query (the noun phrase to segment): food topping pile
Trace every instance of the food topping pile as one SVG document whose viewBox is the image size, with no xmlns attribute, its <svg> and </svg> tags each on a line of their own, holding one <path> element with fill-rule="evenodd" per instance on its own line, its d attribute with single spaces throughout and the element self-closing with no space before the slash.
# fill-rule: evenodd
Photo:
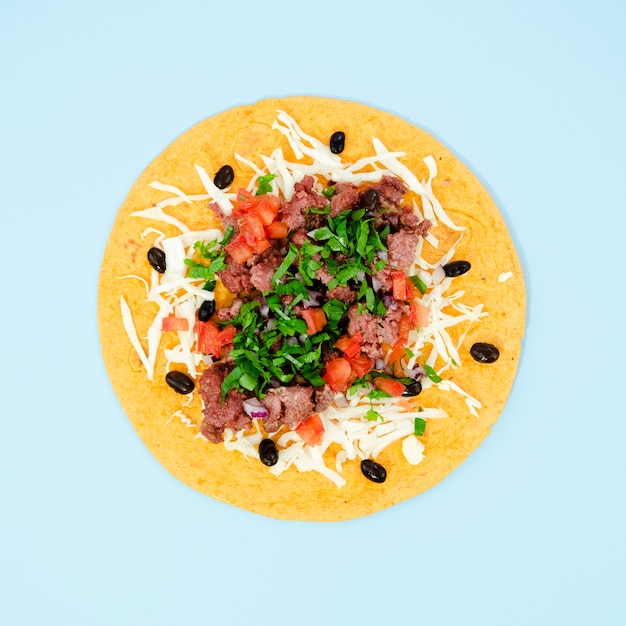
<svg viewBox="0 0 626 626">
<path fill-rule="evenodd" d="M 141 235 L 155 237 L 146 262 L 152 270 L 147 299 L 159 307 L 147 335 L 147 352 L 136 334 L 131 310 L 122 296 L 121 312 L 127 334 L 152 381 L 163 333 L 177 333 L 176 347 L 164 350 L 167 362 L 164 380 L 176 393 L 191 397 L 197 389 L 202 399 L 202 419 L 198 434 L 211 442 L 259 459 L 277 476 L 292 465 L 300 471 L 318 471 L 341 488 L 343 462 L 359 459 L 364 477 L 378 484 L 386 479 L 386 469 L 375 460 L 382 449 L 399 440 L 407 463 L 419 464 L 425 448 L 420 440 L 430 419 L 448 418 L 443 409 L 421 406 L 418 395 L 431 386 L 461 394 L 473 416 L 482 404 L 444 376 L 447 369 L 461 367 L 459 349 L 471 324 L 486 315 L 481 304 L 469 306 L 461 302 L 465 292 L 452 290 L 455 278 L 472 270 L 469 260 L 454 258 L 456 244 L 443 251 L 434 265 L 423 258 L 424 245 L 437 251 L 439 242 L 430 230 L 438 224 L 457 233 L 459 241 L 464 230 L 450 219 L 431 190 L 437 171 L 433 157 L 424 158 L 430 177 L 422 183 L 401 161 L 402 153 L 391 152 L 375 137 L 372 155 L 347 164 L 339 157 L 350 137 L 337 130 L 326 143 L 305 133 L 287 113 L 279 111 L 272 128 L 286 137 L 296 160 L 289 163 L 280 147 L 269 155 L 258 155 L 262 165 L 235 154 L 233 158 L 254 172 L 246 187 L 231 188 L 235 175 L 231 164 L 221 165 L 212 178 L 201 165 L 194 165 L 207 193 L 190 195 L 173 186 L 156 181 L 151 186 L 170 195 L 156 206 L 132 213 L 138 217 L 165 222 L 181 230 L 179 235 L 167 237 L 152 226 Z M 224 228 L 194 231 L 164 210 L 171 206 L 205 200 Z M 499 357 L 496 346 L 475 343 L 470 352 L 478 362 L 492 362 Z M 231 294 L 227 305 L 216 307 L 215 292 L 221 288 Z M 447 329 L 462 324 L 463 330 L 454 342 Z"/>
</svg>

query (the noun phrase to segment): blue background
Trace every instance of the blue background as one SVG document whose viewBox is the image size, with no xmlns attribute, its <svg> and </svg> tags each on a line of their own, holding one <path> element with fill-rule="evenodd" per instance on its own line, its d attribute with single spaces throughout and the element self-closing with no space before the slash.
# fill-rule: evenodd
<svg viewBox="0 0 626 626">
<path fill-rule="evenodd" d="M 624 2 L 399 2 L 229 2 L 171 1 L 47 2 L 4 0 L 0 8 L 0 253 L 2 262 L 0 452 L 0 623 L 4 625 L 346 624 L 615 625 L 626 623 L 625 454 L 626 437 L 624 291 L 626 48 Z M 393 112 L 429 130 L 455 151 L 492 191 L 511 230 L 523 262 L 529 296 L 528 323 L 520 369 L 509 403 L 489 438 L 457 471 L 424 495 L 367 518 L 336 524 L 279 522 L 233 508 L 197 494 L 172 478 L 146 451 L 119 407 L 101 362 L 96 320 L 96 291 L 100 259 L 117 210 L 138 174 L 172 139 L 208 115 L 261 97 L 310 94 L 357 100 Z"/>
</svg>

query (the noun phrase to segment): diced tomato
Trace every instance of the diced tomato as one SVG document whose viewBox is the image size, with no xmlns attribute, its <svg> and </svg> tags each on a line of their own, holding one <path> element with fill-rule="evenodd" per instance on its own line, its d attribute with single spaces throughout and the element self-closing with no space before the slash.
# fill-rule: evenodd
<svg viewBox="0 0 626 626">
<path fill-rule="evenodd" d="M 204 354 L 209 354 L 216 357 L 220 357 L 222 347 L 232 342 L 236 333 L 236 328 L 232 325 L 228 325 L 221 331 L 216 324 L 210 321 L 204 322 L 196 321 L 197 337 L 197 349 Z"/>
<path fill-rule="evenodd" d="M 332 360 L 327 363 L 325 373 L 322 377 L 325 382 L 335 391 L 346 391 L 348 388 L 353 377 L 353 372 L 349 361 L 344 358 L 340 357 Z"/>
<path fill-rule="evenodd" d="M 407 300 L 407 279 L 406 274 L 402 271 L 391 271 L 392 287 L 392 294 L 394 299 L 397 300 L 403 301 Z"/>
<path fill-rule="evenodd" d="M 288 226 L 285 222 L 279 221 L 273 221 L 273 222 L 265 226 L 265 232 L 267 237 L 271 239 L 281 239 L 286 237 L 288 233 Z"/>
<path fill-rule="evenodd" d="M 234 208 L 232 213 L 236 216 L 240 216 L 244 214 L 252 208 L 256 207 L 258 203 L 258 198 L 250 192 L 243 188 L 239 188 L 237 192 L 236 198 L 233 204 Z"/>
<path fill-rule="evenodd" d="M 410 301 L 414 300 L 418 293 L 417 289 L 411 280 L 407 275 L 405 278 L 406 284 L 406 300 Z"/>
<path fill-rule="evenodd" d="M 162 325 L 161 329 L 163 332 L 176 331 L 185 331 L 189 330 L 189 323 L 187 318 L 181 317 L 169 316 L 162 319 Z"/>
<path fill-rule="evenodd" d="M 237 237 L 225 246 L 225 248 L 235 262 L 242 264 L 244 263 L 253 256 L 253 250 L 239 234 Z"/>
<path fill-rule="evenodd" d="M 390 350 L 388 354 L 387 360 L 393 371 L 394 375 L 399 376 L 403 375 L 401 360 L 405 355 L 405 344 L 402 340 L 398 340 Z"/>
<path fill-rule="evenodd" d="M 223 346 L 230 344 L 233 340 L 236 334 L 236 329 L 234 325 L 226 325 L 220 332 L 219 338 L 222 345 Z"/>
<path fill-rule="evenodd" d="M 219 357 L 221 352 L 221 345 L 219 337 L 220 330 L 213 322 L 209 321 L 204 322 L 200 321 L 196 321 L 197 339 L 197 347 L 198 351 L 204 354 L 208 354 Z"/>
<path fill-rule="evenodd" d="M 253 252 L 256 254 L 260 254 L 269 248 L 271 244 L 270 243 L 268 239 L 264 238 L 256 241 L 253 246 Z"/>
<path fill-rule="evenodd" d="M 323 435 L 325 431 L 322 420 L 316 412 L 295 428 L 295 432 L 302 438 L 305 443 L 312 446 L 318 445 L 322 443 Z"/>
<path fill-rule="evenodd" d="M 415 326 L 411 318 L 410 314 L 402 316 L 399 322 L 399 337 L 398 341 L 404 344 L 407 342 L 410 330 L 412 330 Z"/>
<path fill-rule="evenodd" d="M 311 335 L 316 333 L 326 325 L 327 319 L 323 309 L 319 308 L 308 308 L 302 310 L 301 316 L 307 322 L 307 334 Z"/>
<path fill-rule="evenodd" d="M 240 225 L 240 234 L 249 246 L 253 247 L 257 240 L 265 239 L 266 237 L 263 222 L 256 212 L 251 212 L 244 217 Z"/>
<path fill-rule="evenodd" d="M 412 300 L 411 305 L 411 310 L 410 314 L 412 315 L 414 322 L 415 328 L 423 328 L 428 325 L 429 317 L 429 309 L 426 307 Z"/>
<path fill-rule="evenodd" d="M 354 358 L 361 352 L 361 345 L 363 338 L 360 333 L 356 333 L 351 336 L 346 335 L 337 340 L 335 347 L 343 353 L 346 358 Z"/>
<path fill-rule="evenodd" d="M 362 354 L 360 354 L 353 358 L 348 358 L 348 361 L 354 374 L 359 378 L 361 378 L 370 371 L 373 367 L 373 360 Z"/>
<path fill-rule="evenodd" d="M 401 396 L 404 391 L 406 387 L 404 384 L 397 380 L 388 378 L 381 377 L 377 377 L 374 381 L 374 385 L 380 390 L 392 396 Z"/>
<path fill-rule="evenodd" d="M 258 203 L 254 211 L 259 217 L 264 225 L 267 226 L 275 220 L 278 214 L 280 206 L 280 199 L 276 195 L 267 194 L 259 197 Z"/>
</svg>

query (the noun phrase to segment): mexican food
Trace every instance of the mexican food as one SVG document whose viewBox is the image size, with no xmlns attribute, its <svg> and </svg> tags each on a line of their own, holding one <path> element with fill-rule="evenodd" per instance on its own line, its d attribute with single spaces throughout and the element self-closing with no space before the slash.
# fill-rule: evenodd
<svg viewBox="0 0 626 626">
<path fill-rule="evenodd" d="M 394 116 L 354 102 L 314 97 L 290 97 L 237 107 L 204 120 L 175 140 L 139 177 L 119 211 L 103 259 L 99 287 L 99 325 L 105 365 L 122 406 L 151 453 L 176 477 L 198 491 L 247 510 L 282 519 L 343 520 L 369 514 L 423 492 L 451 472 L 480 444 L 503 409 L 518 366 L 525 315 L 525 290 L 521 267 L 505 223 L 489 194 L 457 157 L 427 133 Z"/>
</svg>

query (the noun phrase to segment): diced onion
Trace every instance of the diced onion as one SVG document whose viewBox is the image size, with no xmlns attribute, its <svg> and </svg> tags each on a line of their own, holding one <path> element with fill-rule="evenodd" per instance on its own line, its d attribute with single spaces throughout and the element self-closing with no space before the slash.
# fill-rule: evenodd
<svg viewBox="0 0 626 626">
<path fill-rule="evenodd" d="M 268 411 L 266 407 L 256 398 L 248 398 L 243 401 L 243 408 L 247 415 L 253 418 L 266 418 L 268 415 Z"/>
</svg>

